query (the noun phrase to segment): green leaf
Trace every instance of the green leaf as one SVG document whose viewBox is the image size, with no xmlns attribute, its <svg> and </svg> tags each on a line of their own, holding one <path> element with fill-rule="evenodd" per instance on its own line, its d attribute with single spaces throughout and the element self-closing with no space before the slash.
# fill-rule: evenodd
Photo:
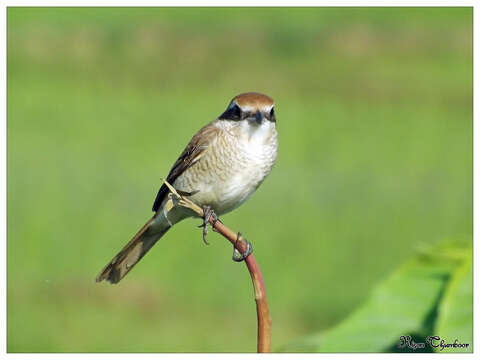
<svg viewBox="0 0 480 360">
<path fill-rule="evenodd" d="M 471 254 L 464 263 L 453 274 L 452 279 L 449 283 L 443 300 L 439 307 L 439 313 L 435 328 L 435 334 L 437 335 L 447 343 L 454 343 L 456 339 L 458 343 L 470 345 L 463 347 L 444 347 L 446 348 L 437 347 L 436 350 L 440 352 L 473 352 L 473 257 Z"/>
<path fill-rule="evenodd" d="M 411 260 L 403 265 L 375 288 L 369 299 L 342 322 L 336 326 L 322 333 L 305 337 L 281 349 L 282 351 L 297 352 L 357 352 L 408 351 L 408 349 L 398 349 L 396 345 L 401 335 L 411 335 L 416 342 L 425 342 L 426 335 L 432 335 L 438 307 L 453 271 L 464 262 L 465 256 L 471 252 L 470 246 L 466 247 L 459 243 L 448 243 L 429 251 L 418 254 Z M 427 344 L 424 351 L 433 351 Z"/>
</svg>

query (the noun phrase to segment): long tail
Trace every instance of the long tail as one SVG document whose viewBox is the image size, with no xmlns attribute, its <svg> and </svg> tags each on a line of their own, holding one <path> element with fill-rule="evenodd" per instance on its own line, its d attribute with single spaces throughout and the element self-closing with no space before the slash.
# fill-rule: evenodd
<svg viewBox="0 0 480 360">
<path fill-rule="evenodd" d="M 150 249 L 168 230 L 171 227 L 167 224 L 159 227 L 158 225 L 152 226 L 155 220 L 155 216 L 150 219 L 124 247 L 103 269 L 96 278 L 96 283 L 105 280 L 113 284 L 118 283 L 135 265 Z"/>
</svg>

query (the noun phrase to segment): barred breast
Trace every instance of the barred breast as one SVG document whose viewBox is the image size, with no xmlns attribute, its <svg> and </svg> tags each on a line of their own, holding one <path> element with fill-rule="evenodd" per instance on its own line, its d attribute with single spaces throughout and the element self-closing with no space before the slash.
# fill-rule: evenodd
<svg viewBox="0 0 480 360">
<path fill-rule="evenodd" d="M 233 121 L 217 120 L 211 124 L 221 129 L 216 136 L 212 139 L 207 150 L 199 160 L 188 169 L 175 181 L 174 186 L 178 189 L 190 192 L 199 191 L 190 198 L 201 206 L 210 205 L 218 215 L 227 213 L 239 206 L 251 196 L 271 171 L 277 156 L 277 134 L 274 122 L 264 121 L 261 125 L 247 121 Z"/>
</svg>

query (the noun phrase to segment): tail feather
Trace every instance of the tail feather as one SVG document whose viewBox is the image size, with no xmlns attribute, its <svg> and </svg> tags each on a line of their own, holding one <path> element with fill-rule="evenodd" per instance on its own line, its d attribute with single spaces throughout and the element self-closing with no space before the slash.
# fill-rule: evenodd
<svg viewBox="0 0 480 360">
<path fill-rule="evenodd" d="M 118 283 L 151 248 L 168 230 L 171 227 L 167 226 L 160 229 L 156 227 L 154 231 L 151 226 L 155 219 L 154 215 L 138 232 L 124 247 L 102 270 L 96 278 L 96 283 L 105 280 L 113 284 Z"/>
</svg>

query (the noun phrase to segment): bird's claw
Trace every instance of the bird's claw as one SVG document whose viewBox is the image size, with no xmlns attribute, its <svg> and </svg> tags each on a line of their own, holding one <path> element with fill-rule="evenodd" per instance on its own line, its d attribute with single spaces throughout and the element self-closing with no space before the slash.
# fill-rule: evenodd
<svg viewBox="0 0 480 360">
<path fill-rule="evenodd" d="M 239 262 L 244 261 L 252 252 L 253 254 L 253 247 L 251 243 L 247 240 L 243 238 L 240 232 L 238 232 L 236 241 L 240 241 L 240 240 L 245 242 L 247 246 L 246 250 L 242 253 L 235 248 L 235 245 L 232 257 L 232 261 Z"/>
<path fill-rule="evenodd" d="M 217 221 L 219 221 L 218 217 L 210 206 L 204 206 L 203 209 L 203 220 L 202 224 L 197 227 L 202 228 L 203 228 L 202 233 L 203 242 L 207 245 L 209 245 L 209 244 L 206 239 L 206 237 L 208 233 L 208 226 L 210 217 L 211 217 L 215 218 L 214 219 L 213 225 Z"/>
</svg>

